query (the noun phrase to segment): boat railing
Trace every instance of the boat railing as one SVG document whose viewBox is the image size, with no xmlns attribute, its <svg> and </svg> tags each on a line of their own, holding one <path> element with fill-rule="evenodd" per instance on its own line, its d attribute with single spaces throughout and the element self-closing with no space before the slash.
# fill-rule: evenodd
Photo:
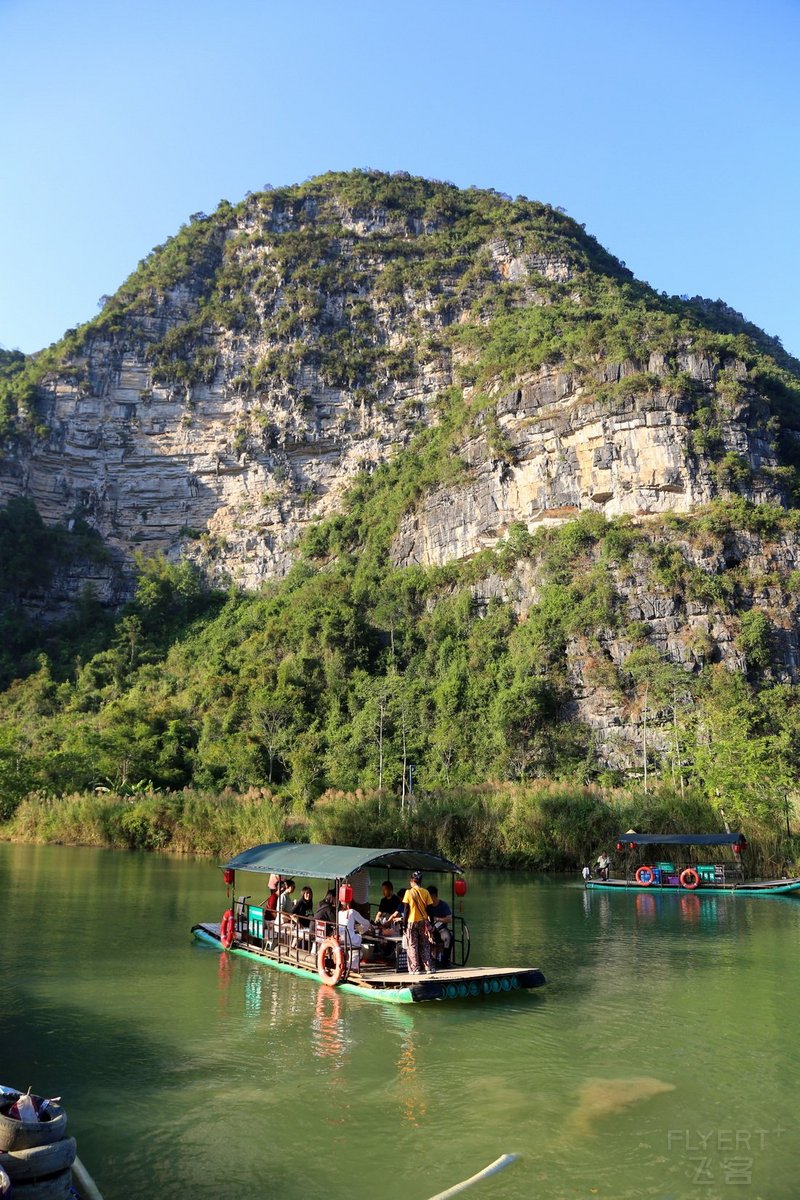
<svg viewBox="0 0 800 1200">
<path fill-rule="evenodd" d="M 675 863 L 655 860 L 639 864 L 631 863 L 626 866 L 625 879 L 629 882 L 637 882 L 637 872 L 644 869 L 652 872 L 652 878 L 648 886 L 656 888 L 681 886 L 681 876 L 688 868 L 698 875 L 698 886 L 710 886 L 744 882 L 746 878 L 743 863 L 736 861 L 701 863 L 695 860 Z"/>
<path fill-rule="evenodd" d="M 453 966 L 465 966 L 468 960 L 470 951 L 470 938 L 469 929 L 463 917 L 454 914 L 452 918 L 452 930 L 453 938 L 450 956 Z"/>
<path fill-rule="evenodd" d="M 334 935 L 336 927 L 331 923 L 310 918 L 308 924 L 285 913 L 272 913 L 259 906 L 250 903 L 251 897 L 242 896 L 236 899 L 234 911 L 236 935 L 238 941 L 248 947 L 273 954 L 282 959 L 306 966 L 314 956 L 317 948 L 325 938 Z"/>
<path fill-rule="evenodd" d="M 283 913 L 271 913 L 261 906 L 250 904 L 251 896 L 244 895 L 236 898 L 233 908 L 236 940 L 246 947 L 276 956 L 278 960 L 308 967 L 314 962 L 318 948 L 326 938 L 333 937 L 340 942 L 345 952 L 346 972 L 352 963 L 361 964 L 362 953 L 354 954 L 357 948 L 350 945 L 350 938 L 346 928 L 311 918 L 309 924 L 305 925 Z M 449 950 L 449 962 L 456 967 L 466 966 L 470 951 L 470 933 L 464 917 L 454 914 L 450 928 L 452 940 Z M 393 952 L 386 957 L 393 958 L 398 946 L 398 938 L 382 938 L 373 934 L 368 940 L 374 944 L 385 943 Z"/>
</svg>

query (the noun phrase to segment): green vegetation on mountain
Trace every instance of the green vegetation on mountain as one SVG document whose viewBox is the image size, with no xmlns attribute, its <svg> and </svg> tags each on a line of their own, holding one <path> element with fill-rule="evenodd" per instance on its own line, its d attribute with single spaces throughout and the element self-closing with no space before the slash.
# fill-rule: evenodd
<svg viewBox="0 0 800 1200">
<path fill-rule="evenodd" d="M 800 782 L 800 692 L 781 669 L 781 629 L 758 600 L 768 590 L 794 597 L 800 582 L 790 570 L 759 578 L 738 541 L 799 537 L 800 368 L 777 343 L 721 305 L 660 295 L 638 280 L 565 213 L 520 197 L 373 172 L 328 175 L 201 214 L 145 259 L 94 320 L 39 357 L 0 356 L 0 436 L 42 434 L 36 396 L 54 373 L 87 387 L 87 351 L 96 338 L 140 348 L 156 382 L 185 390 L 216 376 L 220 337 L 238 340 L 238 374 L 228 382 L 257 404 L 262 390 L 278 384 L 302 402 L 305 367 L 365 405 L 381 404 L 387 381 L 410 379 L 439 357 L 451 365 L 452 385 L 407 415 L 408 444 L 388 462 L 356 478 L 336 515 L 309 526 L 288 576 L 256 593 L 211 591 L 195 566 L 141 558 L 136 595 L 113 619 L 99 615 L 90 595 L 68 625 L 40 627 L 23 615 L 22 601 L 70 557 L 100 552 L 86 528 L 50 530 L 22 500 L 0 512 L 0 684 L 0 815 L 31 835 L 58 824 L 59 796 L 76 795 L 68 820 L 120 844 L 181 845 L 180 822 L 202 825 L 210 798 L 226 789 L 223 826 L 242 795 L 242 814 L 263 829 L 265 838 L 292 830 L 360 840 L 365 822 L 397 841 L 398 813 L 427 845 L 423 821 L 438 823 L 439 847 L 499 862 L 563 865 L 618 820 L 712 821 L 722 796 L 728 817 L 766 835 L 782 826 Z M 390 553 L 401 519 L 435 489 L 457 486 L 469 473 L 462 446 L 479 430 L 500 463 L 514 455 L 497 420 L 497 399 L 546 364 L 570 372 L 605 411 L 662 388 L 690 413 L 693 455 L 712 464 L 722 499 L 691 516 L 609 521 L 592 511 L 554 529 L 513 525 L 491 550 L 439 567 L 395 567 Z M 644 727 L 635 770 L 599 765 L 591 730 L 574 719 L 576 687 L 601 689 Z M 664 657 L 645 619 L 633 618 L 625 601 L 631 577 L 674 608 L 692 652 L 685 663 Z M 736 408 L 775 452 L 779 466 L 759 467 L 728 447 L 723 428 Z M 741 655 L 741 673 L 721 668 L 711 634 L 688 619 L 698 605 L 713 612 Z M 523 280 L 499 278 L 493 255 L 497 246 L 534 264 Z M 754 503 L 745 497 L 758 471 L 784 503 Z M 713 375 L 702 387 L 685 365 L 688 355 L 709 357 Z M 603 790 L 631 783 L 639 791 L 605 804 Z M 521 575 L 531 582 L 527 604 L 510 598 Z M 100 789 L 129 798 L 109 816 Z M 167 303 L 184 314 L 179 323 L 159 320 Z"/>
<path fill-rule="evenodd" d="M 381 545 L 355 544 L 324 563 L 314 559 L 322 529 L 287 579 L 258 594 L 208 594 L 191 567 L 144 560 L 137 595 L 106 635 L 104 648 L 72 663 L 40 656 L 33 671 L 1 695 L 0 787 L 7 818 L 28 793 L 50 796 L 106 788 L 114 792 L 272 788 L 299 818 L 324 793 L 382 789 L 396 821 L 399 793 L 411 770 L 415 793 L 432 797 L 509 780 L 523 787 L 541 779 L 619 785 L 623 778 L 598 768 L 589 731 L 569 720 L 570 688 L 565 653 L 569 639 L 584 639 L 587 677 L 668 722 L 669 745 L 642 746 L 652 785 L 693 796 L 724 796 L 728 817 L 768 831 L 784 819 L 786 796 L 797 788 L 800 744 L 800 690 L 774 681 L 769 672 L 771 630 L 756 612 L 741 614 L 739 638 L 752 670 L 745 678 L 711 664 L 698 676 L 660 657 L 648 642 L 646 625 L 631 621 L 619 604 L 614 579 L 631 566 L 688 603 L 701 594 L 734 620 L 736 594 L 749 582 L 742 565 L 710 577 L 692 567 L 681 549 L 687 538 L 721 543 L 739 527 L 797 532 L 798 514 L 736 505 L 664 523 L 657 538 L 625 521 L 608 523 L 594 514 L 533 536 L 521 527 L 480 561 L 431 570 L 389 568 Z M 536 564 L 541 581 L 539 599 L 522 622 L 507 602 L 477 605 L 471 588 L 481 575 L 509 572 L 522 558 Z M 631 650 L 622 666 L 610 660 L 602 641 L 611 629 L 628 640 Z M 331 540 L 343 530 L 339 518 L 331 523 Z M 361 488 L 379 496 L 380 479 Z"/>
</svg>

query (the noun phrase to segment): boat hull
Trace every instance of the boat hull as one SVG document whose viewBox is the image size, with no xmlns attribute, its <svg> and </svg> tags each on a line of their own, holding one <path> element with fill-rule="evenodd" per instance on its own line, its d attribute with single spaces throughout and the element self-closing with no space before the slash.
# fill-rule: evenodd
<svg viewBox="0 0 800 1200">
<path fill-rule="evenodd" d="M 348 979 L 336 985 L 339 991 L 366 999 L 395 1004 L 475 998 L 544 986 L 546 979 L 539 968 L 482 968 L 442 967 L 433 975 L 410 975 L 376 971 L 371 979 L 352 972 Z M 315 966 L 287 960 L 234 942 L 228 953 L 255 961 L 284 972 L 309 979 L 323 986 Z M 197 941 L 223 951 L 217 923 L 202 923 L 192 927 L 192 935 Z"/>
<path fill-rule="evenodd" d="M 790 895 L 800 893 L 800 879 L 781 879 L 783 880 L 760 881 L 714 885 L 701 883 L 696 889 L 689 889 L 679 886 L 664 884 L 643 885 L 635 881 L 617 880 L 588 880 L 585 885 L 587 889 L 611 891 L 615 890 L 645 892 L 656 894 L 669 893 L 677 893 L 683 895 L 728 895 L 759 896 Z"/>
</svg>

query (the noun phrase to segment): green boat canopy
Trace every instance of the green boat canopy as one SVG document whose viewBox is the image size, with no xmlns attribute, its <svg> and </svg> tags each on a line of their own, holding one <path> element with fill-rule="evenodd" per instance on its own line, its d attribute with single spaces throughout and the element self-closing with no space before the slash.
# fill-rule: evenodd
<svg viewBox="0 0 800 1200">
<path fill-rule="evenodd" d="M 385 849 L 283 842 L 260 845 L 241 852 L 222 866 L 229 869 L 274 874 L 286 878 L 345 879 L 362 868 L 379 867 L 409 872 L 413 870 L 461 874 L 462 870 L 457 864 L 426 851 L 400 848 Z"/>
</svg>

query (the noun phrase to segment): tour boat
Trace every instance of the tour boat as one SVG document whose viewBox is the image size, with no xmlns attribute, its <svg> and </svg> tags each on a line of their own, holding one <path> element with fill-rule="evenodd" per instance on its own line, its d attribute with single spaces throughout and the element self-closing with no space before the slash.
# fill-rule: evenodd
<svg viewBox="0 0 800 1200">
<path fill-rule="evenodd" d="M 708 834 L 641 834 L 629 831 L 618 836 L 616 851 L 625 858 L 621 869 L 625 876 L 586 879 L 586 888 L 610 890 L 634 890 L 660 892 L 694 892 L 698 894 L 733 894 L 771 896 L 792 894 L 800 891 L 800 879 L 785 878 L 765 880 L 748 879 L 742 862 L 748 846 L 743 833 L 731 832 Z M 732 853 L 728 861 L 699 862 L 703 848 L 728 847 Z M 678 859 L 675 848 L 683 852 L 678 862 L 655 858 L 657 852 Z"/>
<path fill-rule="evenodd" d="M 397 848 L 386 849 L 285 843 L 258 845 L 235 856 L 222 867 L 228 897 L 235 897 L 219 923 L 205 922 L 192 927 L 193 936 L 206 945 L 338 988 L 345 993 L 392 1003 L 464 999 L 536 988 L 546 983 L 541 969 L 529 967 L 467 967 L 470 951 L 469 928 L 455 905 L 467 891 L 461 867 L 427 851 Z M 407 884 L 411 871 L 424 871 L 423 887 L 431 874 L 449 877 L 451 884 L 451 945 L 434 973 L 409 974 L 404 946 L 398 930 L 393 937 L 385 927 L 373 926 L 357 946 L 345 927 L 311 919 L 307 927 L 284 916 L 277 920 L 249 895 L 235 896 L 236 871 L 285 880 L 327 880 L 340 904 L 352 900 L 351 878 L 359 871 L 374 871 L 373 884 L 394 877 L 400 887 Z"/>
</svg>

